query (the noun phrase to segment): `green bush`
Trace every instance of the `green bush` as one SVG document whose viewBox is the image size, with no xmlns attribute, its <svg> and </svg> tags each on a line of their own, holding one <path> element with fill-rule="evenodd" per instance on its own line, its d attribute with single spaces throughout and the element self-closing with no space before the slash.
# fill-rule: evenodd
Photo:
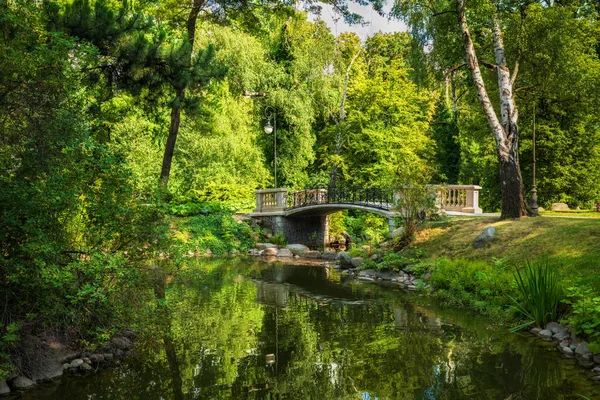
<svg viewBox="0 0 600 400">
<path fill-rule="evenodd" d="M 450 303 L 471 307 L 485 314 L 496 317 L 507 318 L 506 311 L 509 304 L 508 296 L 514 294 L 513 278 L 511 273 L 498 266 L 492 266 L 482 261 L 456 260 L 441 259 L 432 267 L 430 282 L 437 291 L 437 295 Z"/>
<path fill-rule="evenodd" d="M 571 306 L 571 314 L 565 317 L 564 322 L 568 323 L 574 330 L 577 334 L 584 334 L 588 336 L 590 340 L 590 350 L 596 353 L 600 353 L 600 298 L 597 291 L 584 287 L 570 287 L 566 289 L 567 297 L 563 302 Z"/>
<path fill-rule="evenodd" d="M 515 270 L 515 278 L 519 295 L 519 301 L 510 295 L 510 298 L 513 302 L 516 309 L 521 315 L 529 320 L 527 323 L 516 328 L 517 329 L 534 323 L 539 327 L 544 327 L 548 322 L 557 320 L 559 304 L 563 298 L 563 291 L 555 268 L 547 261 L 543 262 L 527 263 L 524 268 Z"/>
<path fill-rule="evenodd" d="M 239 223 L 233 219 L 231 213 L 215 213 L 207 215 L 199 215 L 189 218 L 178 224 L 179 233 L 179 249 L 184 252 L 193 251 L 205 252 L 208 248 L 214 255 L 221 255 L 232 252 L 245 252 L 254 246 L 255 240 L 255 235 L 249 225 L 243 222 Z"/>
<path fill-rule="evenodd" d="M 274 244 L 279 246 L 283 246 L 287 245 L 287 241 L 285 237 L 282 233 L 278 233 L 269 238 L 269 243 Z"/>
</svg>

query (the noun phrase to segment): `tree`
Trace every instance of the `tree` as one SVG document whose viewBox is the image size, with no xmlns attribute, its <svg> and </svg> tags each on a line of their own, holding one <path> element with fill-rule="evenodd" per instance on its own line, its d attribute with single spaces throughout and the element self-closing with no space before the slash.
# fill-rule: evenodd
<svg viewBox="0 0 600 400">
<path fill-rule="evenodd" d="M 500 167 L 502 204 L 501 218 L 519 218 L 528 214 L 523 195 L 523 184 L 519 162 L 519 140 L 518 115 L 513 87 L 518 73 L 518 57 L 512 76 L 507 65 L 499 2 L 494 0 L 480 6 L 476 12 L 491 14 L 491 27 L 494 63 L 480 61 L 467 19 L 467 11 L 463 0 L 456 0 L 454 4 L 441 2 L 441 9 L 435 9 L 429 6 L 423 7 L 419 1 L 400 1 L 396 2 L 395 11 L 396 15 L 405 18 L 419 30 L 426 31 L 436 25 L 431 20 L 439 16 L 455 13 L 458 19 L 458 32 L 463 40 L 464 55 L 466 60 L 464 64 L 471 71 L 471 77 L 489 127 L 496 144 L 496 152 Z M 499 115 L 495 109 L 480 68 L 481 63 L 497 74 L 499 106 Z M 429 30 L 428 35 L 436 34 Z"/>
</svg>

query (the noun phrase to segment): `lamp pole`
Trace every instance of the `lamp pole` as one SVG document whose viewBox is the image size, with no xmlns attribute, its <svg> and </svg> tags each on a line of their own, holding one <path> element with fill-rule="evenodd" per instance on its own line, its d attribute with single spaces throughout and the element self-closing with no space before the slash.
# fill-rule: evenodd
<svg viewBox="0 0 600 400">
<path fill-rule="evenodd" d="M 533 122 L 532 137 L 532 151 L 533 155 L 532 164 L 533 167 L 532 172 L 532 185 L 530 203 L 530 207 L 536 216 L 538 213 L 537 195 L 536 182 L 536 125 L 537 103 L 537 97 L 534 104 Z"/>
<path fill-rule="evenodd" d="M 264 131 L 267 135 L 273 133 L 273 143 L 274 159 L 273 163 L 274 169 L 274 188 L 277 188 L 277 157 L 276 134 L 276 113 L 274 108 L 268 105 L 265 109 L 265 117 L 267 118 L 267 122 L 264 127 Z M 272 116 L 275 124 L 271 125 L 271 118 Z"/>
</svg>

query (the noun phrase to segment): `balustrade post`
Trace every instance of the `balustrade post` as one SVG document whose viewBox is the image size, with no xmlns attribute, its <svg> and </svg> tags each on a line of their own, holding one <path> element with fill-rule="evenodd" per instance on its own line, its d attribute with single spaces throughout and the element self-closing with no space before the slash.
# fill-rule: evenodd
<svg viewBox="0 0 600 400">
<path fill-rule="evenodd" d="M 482 187 L 475 185 L 471 187 L 466 189 L 466 204 L 462 211 L 462 212 L 479 214 L 482 213 L 482 209 L 479 206 L 479 191 Z"/>
</svg>

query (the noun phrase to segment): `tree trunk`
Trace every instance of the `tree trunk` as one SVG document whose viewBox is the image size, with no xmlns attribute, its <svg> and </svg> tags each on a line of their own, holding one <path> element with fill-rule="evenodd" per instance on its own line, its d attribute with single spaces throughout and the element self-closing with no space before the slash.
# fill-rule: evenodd
<svg viewBox="0 0 600 400">
<path fill-rule="evenodd" d="M 478 93 L 478 97 L 481 103 L 489 125 L 496 142 L 496 148 L 500 166 L 502 201 L 501 219 L 512 218 L 519 218 L 527 214 L 523 193 L 523 186 L 519 163 L 518 150 L 518 112 L 515 105 L 512 87 L 513 81 L 510 77 L 510 73 L 506 65 L 500 22 L 496 14 L 493 20 L 493 33 L 494 51 L 496 64 L 494 68 L 497 73 L 500 98 L 501 121 L 499 120 L 488 95 L 481 73 L 478 60 L 470 32 L 467 24 L 463 0 L 456 0 L 459 26 L 463 35 L 467 64 L 471 72 Z"/>
<path fill-rule="evenodd" d="M 187 83 L 183 86 L 176 88 L 176 97 L 171 110 L 171 118 L 168 138 L 165 147 L 160 177 L 160 182 L 166 187 L 168 183 L 175 146 L 179 130 L 181 115 L 181 111 L 185 97 Z M 187 40 L 189 44 L 186 56 L 186 67 L 191 68 L 197 18 L 204 4 L 205 0 L 193 0 L 192 7 L 186 23 L 187 31 Z"/>
<path fill-rule="evenodd" d="M 181 105 L 185 98 L 185 88 L 182 88 L 177 91 L 177 98 L 172 107 L 169 134 L 165 147 L 160 178 L 161 183 L 166 186 L 168 183 L 172 161 L 180 124 L 181 112 Z"/>
</svg>

